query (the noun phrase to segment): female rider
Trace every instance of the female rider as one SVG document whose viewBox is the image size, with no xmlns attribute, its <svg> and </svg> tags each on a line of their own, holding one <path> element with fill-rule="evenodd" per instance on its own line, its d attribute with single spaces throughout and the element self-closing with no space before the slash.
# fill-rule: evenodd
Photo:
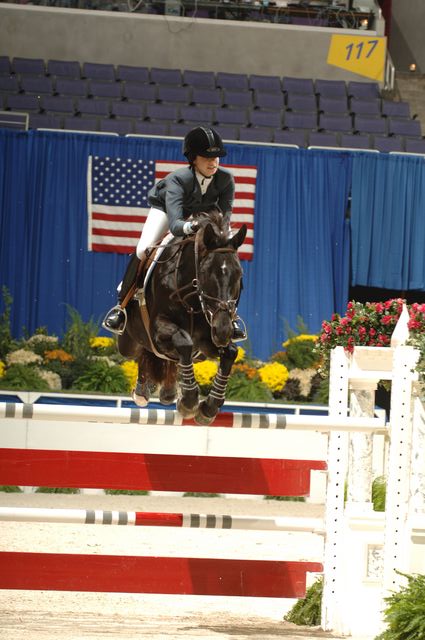
<svg viewBox="0 0 425 640">
<path fill-rule="evenodd" d="M 175 236 L 189 235 L 196 232 L 197 224 L 189 219 L 195 213 L 207 211 L 213 207 L 219 207 L 225 218 L 229 223 L 232 210 L 235 188 L 234 178 L 229 170 L 219 167 L 219 159 L 227 154 L 220 136 L 213 128 L 206 126 L 198 126 L 190 131 L 184 139 L 183 152 L 190 166 L 177 169 L 158 182 L 149 192 L 148 197 L 150 208 L 135 254 L 131 258 L 119 290 L 119 303 L 108 312 L 102 323 L 105 329 L 121 335 L 125 329 L 127 317 L 124 300 L 135 283 L 137 275 L 148 256 L 150 246 L 155 245 L 168 230 Z M 246 340 L 245 330 L 240 327 L 236 320 L 234 324 L 233 341 Z"/>
</svg>

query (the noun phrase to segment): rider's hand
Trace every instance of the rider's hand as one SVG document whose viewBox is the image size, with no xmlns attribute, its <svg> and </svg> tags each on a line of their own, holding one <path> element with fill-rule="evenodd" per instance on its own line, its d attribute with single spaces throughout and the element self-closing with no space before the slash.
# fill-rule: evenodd
<svg viewBox="0 0 425 640">
<path fill-rule="evenodd" d="M 193 234 L 197 232 L 199 228 L 199 224 L 195 222 L 191 221 L 187 221 L 183 226 L 183 231 L 185 235 L 188 235 Z"/>
</svg>

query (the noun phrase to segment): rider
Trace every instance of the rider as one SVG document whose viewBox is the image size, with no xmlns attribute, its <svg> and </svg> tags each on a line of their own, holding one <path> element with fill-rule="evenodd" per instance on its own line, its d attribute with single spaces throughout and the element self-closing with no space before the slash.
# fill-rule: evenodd
<svg viewBox="0 0 425 640">
<path fill-rule="evenodd" d="M 220 136 L 217 131 L 210 127 L 199 126 L 189 131 L 184 140 L 183 152 L 189 163 L 189 167 L 182 167 L 169 174 L 152 188 L 148 195 L 150 209 L 135 253 L 131 258 L 119 290 L 119 303 L 108 312 L 102 324 L 106 329 L 119 334 L 123 333 L 126 325 L 126 314 L 125 307 L 128 301 L 130 289 L 134 288 L 137 277 L 149 254 L 149 247 L 156 244 L 168 230 L 175 236 L 191 235 L 197 231 L 198 225 L 190 219 L 192 214 L 208 210 L 215 206 L 220 208 L 229 223 L 232 210 L 235 188 L 234 178 L 229 170 L 219 167 L 219 159 L 227 154 Z M 232 340 L 246 340 L 246 333 L 235 320 L 233 324 L 234 330 Z"/>
</svg>

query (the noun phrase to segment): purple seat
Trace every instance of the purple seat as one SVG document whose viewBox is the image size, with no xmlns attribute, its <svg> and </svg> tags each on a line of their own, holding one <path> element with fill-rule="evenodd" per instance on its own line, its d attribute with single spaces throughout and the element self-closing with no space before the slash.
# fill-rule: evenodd
<svg viewBox="0 0 425 640">
<path fill-rule="evenodd" d="M 82 69 L 82 76 L 91 80 L 105 81 L 110 82 L 115 82 L 116 79 L 115 74 L 115 69 L 113 64 L 108 64 L 96 63 L 84 62 Z"/>
<path fill-rule="evenodd" d="M 155 102 L 157 97 L 157 87 L 153 85 L 147 84 L 142 84 L 131 82 L 125 82 L 123 88 L 123 96 L 130 101 Z"/>
<path fill-rule="evenodd" d="M 45 65 L 43 59 L 28 58 L 20 57 L 14 57 L 12 63 L 12 69 L 15 74 L 26 75 L 45 75 Z"/>
<path fill-rule="evenodd" d="M 382 117 L 377 117 L 366 115 L 356 115 L 354 118 L 354 130 L 363 133 L 387 134 L 387 120 Z"/>
<path fill-rule="evenodd" d="M 167 136 L 169 132 L 169 123 L 165 122 L 136 121 L 134 131 L 138 134 L 144 135 Z"/>
<path fill-rule="evenodd" d="M 266 127 L 276 129 L 280 129 L 282 126 L 282 111 L 252 110 L 249 115 L 249 121 L 252 126 L 257 127 Z"/>
<path fill-rule="evenodd" d="M 379 99 L 371 99 L 351 98 L 350 103 L 350 111 L 354 114 L 361 114 L 379 116 L 381 115 L 381 104 Z"/>
<path fill-rule="evenodd" d="M 319 111 L 326 113 L 335 113 L 348 114 L 348 105 L 346 96 L 340 97 L 333 97 L 319 96 Z"/>
<path fill-rule="evenodd" d="M 400 117 L 410 118 L 410 106 L 408 102 L 397 102 L 383 99 L 382 102 L 382 114 L 391 117 L 395 117 L 402 118 Z"/>
<path fill-rule="evenodd" d="M 425 154 L 425 138 L 405 138 L 405 148 L 406 152 L 413 153 Z"/>
<path fill-rule="evenodd" d="M 190 87 L 186 86 L 178 86 L 167 85 L 163 86 L 157 86 L 157 99 L 162 102 L 166 102 L 188 104 L 191 102 L 191 97 L 192 91 Z"/>
<path fill-rule="evenodd" d="M 206 71 L 201 71 L 185 70 L 183 73 L 183 83 L 192 87 L 192 88 L 196 87 L 214 89 L 216 86 L 215 76 L 214 72 Z"/>
<path fill-rule="evenodd" d="M 313 132 L 315 131 L 309 133 L 309 146 L 340 147 L 339 143 L 338 136 L 335 132 Z"/>
<path fill-rule="evenodd" d="M 90 95 L 97 97 L 104 97 L 113 98 L 117 99 L 122 97 L 122 87 L 121 83 L 101 81 L 90 80 Z"/>
<path fill-rule="evenodd" d="M 12 72 L 12 67 L 9 58 L 6 56 L 0 56 L 0 75 L 10 75 Z"/>
<path fill-rule="evenodd" d="M 323 113 L 319 115 L 319 128 L 327 131 L 350 132 L 352 131 L 352 119 L 350 115 L 340 114 L 325 114 Z"/>
<path fill-rule="evenodd" d="M 349 81 L 347 86 L 347 90 L 349 97 L 353 97 L 361 99 L 376 99 L 380 98 L 380 94 L 379 85 L 375 82 L 369 82 Z"/>
<path fill-rule="evenodd" d="M 247 108 L 252 106 L 252 91 L 237 91 L 229 89 L 223 89 L 223 105 L 230 107 L 238 107 Z M 270 94 L 274 96 L 276 94 Z"/>
<path fill-rule="evenodd" d="M 422 134 L 421 129 L 421 125 L 420 121 L 415 119 L 397 118 L 388 118 L 388 133 L 390 134 L 415 137 L 420 137 Z"/>
<path fill-rule="evenodd" d="M 77 112 L 84 114 L 89 114 L 97 116 L 103 116 L 108 117 L 110 113 L 110 105 L 108 100 L 102 99 L 84 98 L 80 98 L 77 102 Z"/>
<path fill-rule="evenodd" d="M 333 80 L 317 79 L 315 82 L 315 89 L 316 93 L 320 95 L 321 98 L 342 99 L 347 99 L 347 94 L 346 85 L 344 81 L 340 80 Z"/>
<path fill-rule="evenodd" d="M 192 93 L 192 101 L 194 104 L 198 104 L 214 106 L 221 106 L 223 103 L 223 97 L 222 92 L 219 88 L 215 89 L 202 88 L 194 87 Z"/>
<path fill-rule="evenodd" d="M 126 135 L 130 134 L 134 132 L 134 120 L 116 119 L 101 119 L 99 122 L 99 127 L 100 131 L 111 133 L 116 133 L 119 135 Z"/>
<path fill-rule="evenodd" d="M 373 148 L 379 151 L 384 152 L 391 152 L 404 151 L 403 140 L 401 137 L 392 137 L 375 135 L 373 142 Z"/>
<path fill-rule="evenodd" d="M 318 27 L 324 27 L 328 26 L 329 22 L 327 18 L 321 18 L 317 16 L 311 15 L 311 17 L 298 17 L 296 16 L 292 17 L 292 24 L 297 25 L 303 26 Z"/>
<path fill-rule="evenodd" d="M 18 111 L 29 112 L 31 111 L 36 112 L 40 112 L 40 105 L 38 96 L 32 95 L 17 94 L 7 96 L 6 101 L 7 107 L 9 110 Z"/>
<path fill-rule="evenodd" d="M 248 123 L 247 116 L 247 112 L 245 109 L 233 108 L 225 108 L 219 107 L 215 109 L 215 122 L 218 124 L 226 124 L 241 125 L 246 126 Z"/>
<path fill-rule="evenodd" d="M 283 91 L 288 93 L 303 94 L 314 94 L 314 88 L 313 79 L 308 78 L 283 77 L 282 84 Z"/>
<path fill-rule="evenodd" d="M 64 129 L 76 131 L 98 131 L 98 118 L 70 117 L 66 117 L 64 120 Z"/>
<path fill-rule="evenodd" d="M 203 106 L 182 106 L 180 109 L 180 115 L 183 121 L 191 123 L 201 123 L 210 124 L 214 121 L 213 110 L 211 107 Z"/>
<path fill-rule="evenodd" d="M 179 109 L 176 105 L 166 104 L 149 104 L 149 102 L 146 106 L 146 117 L 152 120 L 164 120 L 170 122 L 174 121 L 178 121 L 180 117 Z"/>
<path fill-rule="evenodd" d="M 306 137 L 307 131 L 302 129 L 296 129 L 292 130 L 286 129 L 288 130 L 276 130 L 274 133 L 274 142 L 279 144 L 290 145 L 294 145 L 300 147 L 306 147 Z"/>
<path fill-rule="evenodd" d="M 303 111 L 312 112 L 316 110 L 317 106 L 316 97 L 311 94 L 299 94 L 287 93 L 287 108 L 296 111 Z"/>
<path fill-rule="evenodd" d="M 111 104 L 111 114 L 118 118 L 136 118 L 140 120 L 145 117 L 145 107 L 143 103 L 141 104 L 123 101 L 113 101 Z"/>
<path fill-rule="evenodd" d="M 359 149 L 370 149 L 370 139 L 369 135 L 365 134 L 356 134 L 354 135 L 350 134 L 346 134 L 342 133 L 340 140 L 341 147 Z"/>
<path fill-rule="evenodd" d="M 9 76 L 5 75 L 6 76 L 0 76 L 0 92 L 7 93 L 19 93 L 19 85 L 17 77 L 13 76 Z"/>
<path fill-rule="evenodd" d="M 182 80 L 181 71 L 177 69 L 169 69 L 155 68 L 151 68 L 150 73 L 150 82 L 157 84 L 182 85 Z"/>
<path fill-rule="evenodd" d="M 258 75 L 254 74 L 249 76 L 249 89 L 263 92 L 272 93 L 281 93 L 282 89 L 281 81 L 278 76 L 274 76 Z"/>
<path fill-rule="evenodd" d="M 284 95 L 282 92 L 278 93 L 271 93 L 254 91 L 254 103 L 255 107 L 266 109 L 280 110 L 284 109 Z"/>
<path fill-rule="evenodd" d="M 188 123 L 171 123 L 170 122 L 168 135 L 170 136 L 179 137 L 185 137 L 188 132 L 193 128 L 193 125 Z"/>
<path fill-rule="evenodd" d="M 44 95 L 40 97 L 40 105 L 42 110 L 50 113 L 51 114 L 60 113 L 74 115 L 75 111 L 75 102 L 74 98 L 70 97 L 60 96 L 52 96 Z"/>
<path fill-rule="evenodd" d="M 50 129 L 62 129 L 62 119 L 59 115 L 43 114 L 31 113 L 29 117 L 29 129 L 37 129 L 41 128 Z"/>
<path fill-rule="evenodd" d="M 244 91 L 249 89 L 248 80 L 248 76 L 244 74 L 231 73 L 223 72 L 218 72 L 216 78 L 216 86 L 225 89 L 237 90 Z"/>
<path fill-rule="evenodd" d="M 313 113 L 289 111 L 284 113 L 284 122 L 285 128 L 294 129 L 308 129 L 312 130 L 317 128 L 317 113 Z"/>
<path fill-rule="evenodd" d="M 89 86 L 88 81 L 84 79 L 66 78 L 56 78 L 56 90 L 57 94 L 67 96 L 86 97 L 89 92 Z"/>
<path fill-rule="evenodd" d="M 271 143 L 273 140 L 273 128 L 265 127 L 239 127 L 239 139 L 243 141 L 262 142 Z"/>
<path fill-rule="evenodd" d="M 220 124 L 217 128 L 218 133 L 221 135 L 222 139 L 227 141 L 232 140 L 239 140 L 239 129 L 237 126 L 226 124 Z"/>
<path fill-rule="evenodd" d="M 143 83 L 149 83 L 149 71 L 147 67 L 142 67 L 126 65 L 117 65 L 116 76 L 117 80 L 128 82 Z"/>
<path fill-rule="evenodd" d="M 53 79 L 47 76 L 22 76 L 20 83 L 21 89 L 27 94 L 53 94 L 54 92 Z"/>
<path fill-rule="evenodd" d="M 81 76 L 80 62 L 76 61 L 52 60 L 48 60 L 47 65 L 47 74 L 53 76 L 67 77 L 70 78 L 79 79 Z"/>
</svg>

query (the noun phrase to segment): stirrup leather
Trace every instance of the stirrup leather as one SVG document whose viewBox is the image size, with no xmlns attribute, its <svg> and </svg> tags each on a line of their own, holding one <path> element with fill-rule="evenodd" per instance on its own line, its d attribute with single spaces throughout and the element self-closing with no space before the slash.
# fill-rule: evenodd
<svg viewBox="0 0 425 640">
<path fill-rule="evenodd" d="M 244 321 L 241 317 L 238 316 L 237 315 L 233 321 L 233 324 L 237 324 L 239 323 L 242 325 L 240 329 L 244 334 L 244 336 L 239 338 L 232 338 L 232 340 L 231 340 L 233 343 L 240 342 L 247 340 L 248 337 L 247 332 L 246 325 Z"/>
<path fill-rule="evenodd" d="M 102 322 L 102 327 L 108 331 L 121 336 L 124 332 L 127 324 L 127 311 L 125 307 L 123 307 L 119 304 L 112 307 L 107 313 L 104 318 Z M 113 311 L 122 311 L 125 317 L 124 321 L 124 325 L 122 329 L 115 329 L 108 326 L 105 323 L 108 317 Z"/>
</svg>

